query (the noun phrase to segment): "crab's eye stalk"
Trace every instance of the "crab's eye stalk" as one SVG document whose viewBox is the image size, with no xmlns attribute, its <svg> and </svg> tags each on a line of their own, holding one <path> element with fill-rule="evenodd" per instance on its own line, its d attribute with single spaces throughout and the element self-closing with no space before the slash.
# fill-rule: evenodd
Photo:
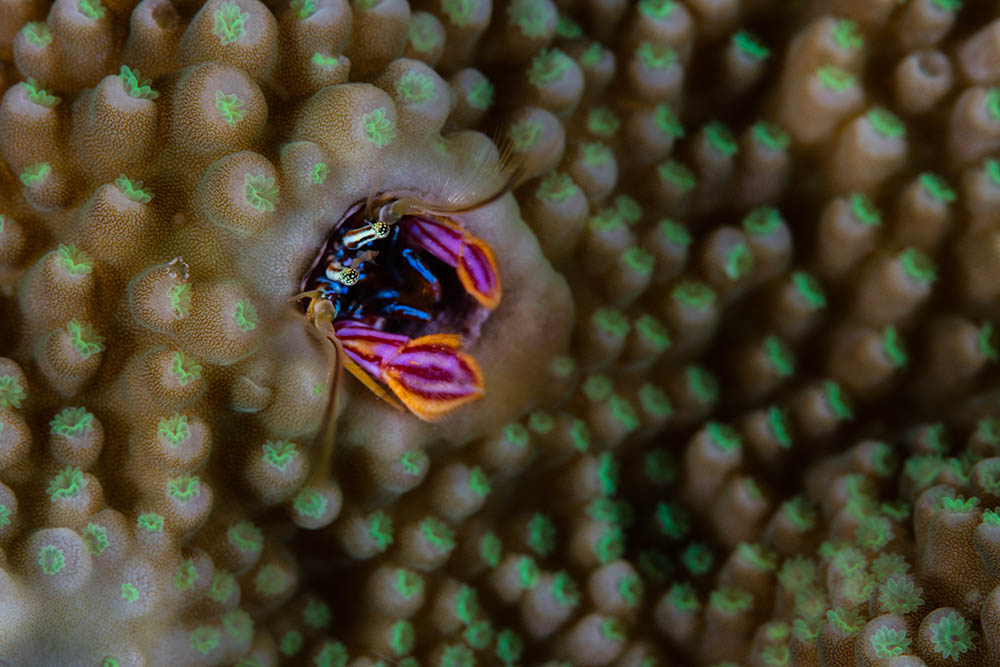
<svg viewBox="0 0 1000 667">
<path fill-rule="evenodd" d="M 360 271 L 353 267 L 337 267 L 333 265 L 327 267 L 326 272 L 327 278 L 344 286 L 349 287 L 358 283 L 361 277 Z"/>
<path fill-rule="evenodd" d="M 388 237 L 391 232 L 390 224 L 381 220 L 377 220 L 351 230 L 344 234 L 343 241 L 345 247 L 350 250 L 355 250 L 366 246 L 377 240 L 384 239 Z"/>
</svg>

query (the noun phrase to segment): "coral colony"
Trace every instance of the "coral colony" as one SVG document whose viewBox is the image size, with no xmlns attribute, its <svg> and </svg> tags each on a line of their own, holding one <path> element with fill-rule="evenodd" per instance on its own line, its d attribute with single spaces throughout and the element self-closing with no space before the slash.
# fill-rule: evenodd
<svg viewBox="0 0 1000 667">
<path fill-rule="evenodd" d="M 1000 3 L 996 0 L 207 0 L 0 0 L 0 664 L 18 667 L 476 667 L 974 667 L 1000 664 Z"/>
</svg>

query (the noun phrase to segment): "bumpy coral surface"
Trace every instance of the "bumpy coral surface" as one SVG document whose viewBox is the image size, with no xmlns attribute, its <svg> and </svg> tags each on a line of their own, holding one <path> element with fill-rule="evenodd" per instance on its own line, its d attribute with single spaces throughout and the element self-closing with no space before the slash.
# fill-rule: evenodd
<svg viewBox="0 0 1000 667">
<path fill-rule="evenodd" d="M 293 665 L 371 667 L 750 665 L 963 667 L 1000 664 L 1000 210 L 1000 3 L 986 0 L 491 0 L 142 0 L 0 0 L 0 663 L 15 665 Z M 435 354 L 456 362 L 467 379 L 460 400 L 413 398 L 442 377 L 422 372 Z"/>
</svg>

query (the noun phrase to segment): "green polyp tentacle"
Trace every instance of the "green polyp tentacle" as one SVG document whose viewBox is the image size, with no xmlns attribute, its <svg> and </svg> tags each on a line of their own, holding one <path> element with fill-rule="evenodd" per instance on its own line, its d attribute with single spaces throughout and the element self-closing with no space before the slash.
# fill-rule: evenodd
<svg viewBox="0 0 1000 667">
<path fill-rule="evenodd" d="M 212 33 L 218 37 L 221 44 L 227 45 L 237 41 L 246 34 L 246 22 L 249 17 L 248 13 L 241 10 L 236 2 L 228 1 L 220 4 L 213 14 L 213 22 Z"/>
<path fill-rule="evenodd" d="M 36 79 L 29 77 L 26 81 L 21 84 L 24 88 L 27 98 L 33 103 L 48 108 L 54 108 L 62 99 L 52 94 L 42 88 Z"/>
<path fill-rule="evenodd" d="M 528 74 L 530 83 L 539 88 L 553 84 L 560 80 L 573 66 L 573 60 L 560 50 L 554 49 L 544 49 L 537 54 L 532 61 Z"/>
<path fill-rule="evenodd" d="M 148 191 L 142 189 L 142 181 L 133 181 L 123 174 L 115 180 L 115 184 L 122 193 L 131 201 L 145 204 L 150 202 L 152 197 Z"/>
<path fill-rule="evenodd" d="M 50 423 L 50 427 L 51 433 L 59 435 L 66 438 L 71 438 L 80 437 L 91 430 L 94 416 L 84 408 L 80 407 L 71 407 L 63 410 L 54 417 Z"/>
<path fill-rule="evenodd" d="M 244 107 L 244 102 L 235 94 L 226 94 L 221 90 L 217 90 L 215 94 L 215 106 L 221 118 L 230 126 L 234 126 L 245 117 L 247 111 Z"/>
<path fill-rule="evenodd" d="M 19 178 L 23 185 L 27 187 L 35 187 L 41 185 L 46 179 L 52 171 L 51 165 L 45 161 L 28 166 L 24 171 L 19 174 Z"/>
<path fill-rule="evenodd" d="M 105 349 L 104 338 L 88 323 L 82 323 L 77 320 L 71 320 L 67 323 L 66 330 L 71 347 L 85 360 L 102 351 Z"/>
<path fill-rule="evenodd" d="M 269 213 L 275 211 L 279 200 L 279 188 L 274 178 L 269 177 L 265 174 L 252 174 L 246 173 L 244 177 L 242 190 L 244 202 L 261 213 Z"/>
<path fill-rule="evenodd" d="M 150 79 L 142 79 L 138 70 L 130 68 L 126 65 L 122 65 L 120 70 L 119 77 L 126 92 L 131 98 L 151 100 L 155 99 L 159 96 L 158 92 L 152 89 Z"/>
<path fill-rule="evenodd" d="M 770 49 L 755 35 L 745 30 L 741 30 L 734 35 L 733 42 L 740 51 L 754 60 L 762 61 L 767 59 L 771 54 Z"/>
<path fill-rule="evenodd" d="M 90 273 L 93 267 L 93 262 L 88 255 L 73 244 L 60 244 L 56 252 L 56 262 L 71 275 L 75 277 Z"/>
<path fill-rule="evenodd" d="M 378 148 L 382 148 L 392 143 L 396 136 L 397 132 L 394 124 L 387 116 L 387 111 L 385 107 L 381 107 L 362 115 L 361 119 L 365 134 L 366 139 Z"/>
<path fill-rule="evenodd" d="M 196 363 L 182 351 L 175 351 L 171 358 L 170 371 L 181 387 L 185 387 L 192 382 L 201 378 L 202 366 Z"/>
</svg>

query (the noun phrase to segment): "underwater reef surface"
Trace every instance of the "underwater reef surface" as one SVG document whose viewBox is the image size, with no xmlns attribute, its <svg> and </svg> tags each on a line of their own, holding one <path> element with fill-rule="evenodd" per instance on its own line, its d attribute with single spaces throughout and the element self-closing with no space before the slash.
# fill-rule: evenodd
<svg viewBox="0 0 1000 667">
<path fill-rule="evenodd" d="M 209 0 L 0 0 L 0 663 L 18 666 L 303 665 L 319 667 L 618 666 L 971 666 L 1000 664 L 1000 1 L 992 0 L 452 0 Z"/>
</svg>

